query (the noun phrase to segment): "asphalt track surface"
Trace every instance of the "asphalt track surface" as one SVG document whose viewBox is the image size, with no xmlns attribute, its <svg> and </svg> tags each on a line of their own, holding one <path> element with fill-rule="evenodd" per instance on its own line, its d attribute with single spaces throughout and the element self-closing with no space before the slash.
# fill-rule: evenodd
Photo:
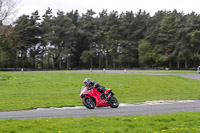
<svg viewBox="0 0 200 133">
<path fill-rule="evenodd" d="M 166 103 L 160 104 L 137 104 L 121 105 L 117 108 L 114 109 L 109 107 L 101 107 L 90 110 L 82 106 L 80 107 L 71 107 L 57 108 L 53 108 L 45 109 L 41 108 L 33 110 L 21 111 L 0 112 L 0 119 L 17 119 L 38 118 L 59 118 L 72 117 L 76 118 L 94 116 L 108 117 L 109 116 L 118 116 L 139 115 L 144 115 L 159 114 L 164 113 L 185 112 L 200 112 L 200 100 L 195 100 L 197 101 L 181 102 Z"/>
<path fill-rule="evenodd" d="M 114 109 L 109 107 L 102 107 L 91 110 L 88 109 L 83 106 L 78 107 L 74 107 L 52 108 L 40 108 L 33 110 L 16 111 L 0 112 L 0 119 L 17 119 L 38 118 L 57 118 L 74 117 L 76 118 L 94 116 L 100 116 L 104 117 L 113 116 L 119 116 L 136 115 L 140 115 L 138 114 L 144 115 L 159 114 L 164 113 L 185 112 L 200 112 L 200 100 L 191 100 L 183 102 L 179 101 L 156 103 L 148 103 L 126 104 L 120 104 L 119 108 Z M 85 70 L 81 70 L 83 71 L 45 71 L 48 72 L 65 72 L 86 73 L 109 73 L 130 74 L 136 74 L 157 75 L 169 75 L 182 76 L 187 78 L 191 78 L 196 80 L 200 80 L 200 74 L 194 73 L 170 73 L 170 71 L 165 72 L 167 71 L 162 72 L 158 71 L 128 71 L 124 72 L 123 70 L 121 71 L 117 71 L 113 70 L 104 72 L 102 71 L 92 71 L 92 72 Z"/>
<path fill-rule="evenodd" d="M 105 72 L 102 70 L 94 70 L 91 72 L 88 70 L 71 70 L 69 71 L 37 71 L 35 72 L 41 73 L 45 72 L 46 73 L 105 73 L 120 74 L 138 74 L 153 75 L 169 75 L 180 76 L 193 79 L 200 80 L 200 74 L 196 73 L 180 73 L 180 71 L 151 71 L 137 70 L 139 71 L 133 70 L 126 70 L 128 71 L 120 70 L 106 70 Z"/>
</svg>

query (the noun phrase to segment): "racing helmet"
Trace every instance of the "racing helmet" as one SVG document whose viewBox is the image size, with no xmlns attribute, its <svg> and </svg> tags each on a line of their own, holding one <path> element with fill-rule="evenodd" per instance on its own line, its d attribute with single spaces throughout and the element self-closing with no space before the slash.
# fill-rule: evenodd
<svg viewBox="0 0 200 133">
<path fill-rule="evenodd" d="M 89 85 L 91 82 L 90 78 L 85 78 L 84 81 L 83 81 L 86 86 L 90 86 Z"/>
</svg>

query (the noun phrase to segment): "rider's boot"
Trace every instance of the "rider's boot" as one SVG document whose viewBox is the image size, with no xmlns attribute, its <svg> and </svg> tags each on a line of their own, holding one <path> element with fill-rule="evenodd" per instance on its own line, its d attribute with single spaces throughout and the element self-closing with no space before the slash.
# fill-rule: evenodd
<svg viewBox="0 0 200 133">
<path fill-rule="evenodd" d="M 102 93 L 100 97 L 102 100 L 105 100 L 106 98 L 104 93 Z"/>
<path fill-rule="evenodd" d="M 107 94 L 106 90 L 102 95 L 105 95 L 103 96 L 105 101 L 106 99 L 107 101 L 107 98 L 109 94 L 108 92 Z"/>
<path fill-rule="evenodd" d="M 106 99 L 108 97 L 109 93 L 105 92 L 104 92 Z"/>
</svg>

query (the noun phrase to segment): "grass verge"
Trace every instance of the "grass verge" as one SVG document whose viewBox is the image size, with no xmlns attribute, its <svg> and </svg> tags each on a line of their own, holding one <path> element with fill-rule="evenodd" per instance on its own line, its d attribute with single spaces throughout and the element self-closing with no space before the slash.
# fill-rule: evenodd
<svg viewBox="0 0 200 133">
<path fill-rule="evenodd" d="M 45 132 L 52 133 L 94 133 L 165 133 L 163 132 L 172 133 L 196 133 L 200 132 L 200 113 L 172 113 L 168 114 L 150 115 L 123 116 L 115 117 L 95 117 L 73 118 L 63 118 L 41 119 L 36 119 L 14 120 L 10 119 L 6 120 L 0 120 L 0 133 L 41 133 Z"/>
<path fill-rule="evenodd" d="M 120 74 L 113 74 L 81 73 L 28 73 L 0 72 L 0 111 L 15 110 L 30 109 L 40 107 L 57 107 L 70 106 L 83 105 L 79 96 L 80 90 L 83 85 L 84 78 L 89 77 L 107 88 L 111 88 L 115 94 L 120 103 L 128 103 L 141 102 L 153 100 L 177 100 L 200 99 L 200 81 L 195 80 L 177 76 L 155 75 L 142 75 Z"/>
</svg>

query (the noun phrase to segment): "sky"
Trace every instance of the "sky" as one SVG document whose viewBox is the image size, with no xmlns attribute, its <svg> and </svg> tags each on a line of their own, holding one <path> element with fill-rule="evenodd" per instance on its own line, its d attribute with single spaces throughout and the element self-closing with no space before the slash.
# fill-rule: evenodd
<svg viewBox="0 0 200 133">
<path fill-rule="evenodd" d="M 108 13 L 109 12 L 113 10 L 120 12 L 119 13 L 127 11 L 132 11 L 136 14 L 141 8 L 144 12 L 144 10 L 149 13 L 153 16 L 155 12 L 159 11 L 160 10 L 166 10 L 171 11 L 175 9 L 180 12 L 184 12 L 185 14 L 190 13 L 193 11 L 199 14 L 200 14 L 200 0 L 20 0 L 18 5 L 18 9 L 17 16 L 21 16 L 22 14 L 31 15 L 31 13 L 37 10 L 38 10 L 40 15 L 42 16 L 48 8 L 49 7 L 53 10 L 54 16 L 58 10 L 64 11 L 65 12 L 69 12 L 77 9 L 81 15 L 87 11 L 88 9 L 92 9 L 97 13 L 101 12 L 103 9 L 107 9 Z"/>
</svg>

